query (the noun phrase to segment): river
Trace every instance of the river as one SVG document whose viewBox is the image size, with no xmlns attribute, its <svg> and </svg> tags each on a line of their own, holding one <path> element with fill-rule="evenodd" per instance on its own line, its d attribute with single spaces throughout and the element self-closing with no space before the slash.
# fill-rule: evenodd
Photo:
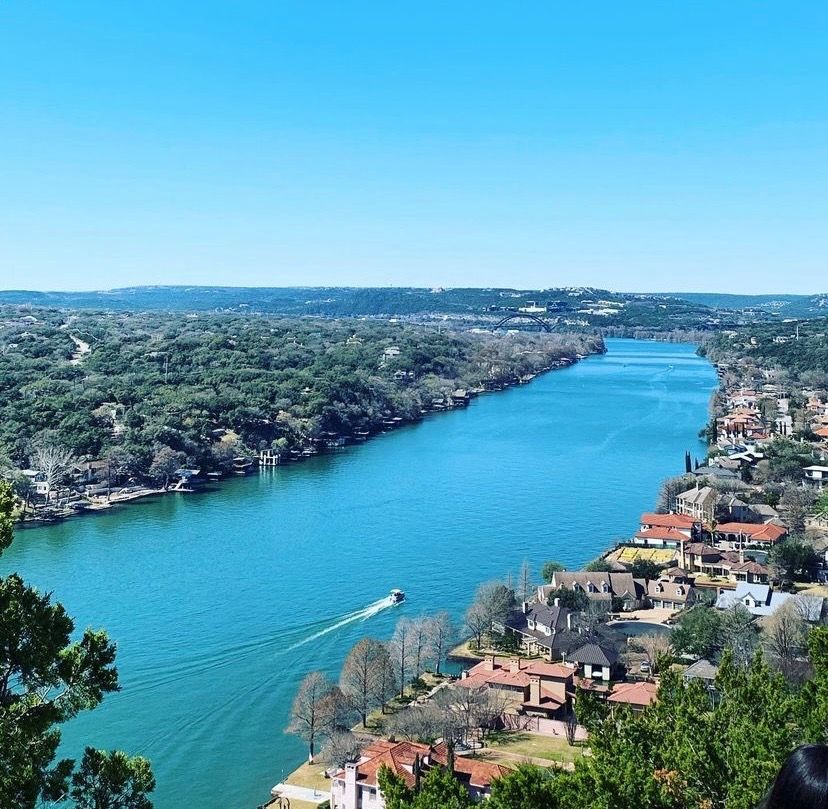
<svg viewBox="0 0 828 809">
<path fill-rule="evenodd" d="M 309 669 L 322 668 L 335 677 L 348 648 L 365 634 L 388 638 L 397 619 L 447 608 L 460 617 L 479 582 L 517 572 L 526 558 L 536 571 L 550 557 L 575 568 L 593 558 L 616 539 L 634 533 L 640 511 L 653 507 L 661 479 L 683 471 L 684 451 L 704 454 L 698 436 L 716 380 L 713 368 L 687 345 L 608 339 L 608 353 L 540 377 L 528 385 L 478 398 L 466 409 L 437 416 L 324 457 L 225 483 L 211 493 L 170 495 L 53 526 L 22 531 L 0 562 L 3 573 L 16 569 L 32 584 L 55 595 L 82 626 L 104 626 L 117 642 L 122 691 L 107 698 L 101 707 L 74 720 L 64 731 L 65 754 L 78 755 L 84 743 L 150 756 L 157 778 L 156 809 L 251 809 L 267 798 L 269 788 L 304 758 L 304 744 L 283 733 L 296 684 Z M 408 603 L 385 611 L 370 607 L 396 586 L 407 591 Z"/>
</svg>

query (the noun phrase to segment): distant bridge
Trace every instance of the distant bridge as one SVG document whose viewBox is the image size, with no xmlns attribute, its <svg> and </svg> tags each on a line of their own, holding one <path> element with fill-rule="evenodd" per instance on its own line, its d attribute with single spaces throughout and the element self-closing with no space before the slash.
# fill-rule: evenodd
<svg viewBox="0 0 828 809">
<path fill-rule="evenodd" d="M 516 319 L 526 319 L 534 322 L 540 326 L 547 332 L 552 332 L 553 328 L 552 329 L 553 324 L 534 314 L 526 312 L 513 312 L 503 318 L 494 326 L 494 331 L 502 327 L 507 323 Z"/>
</svg>

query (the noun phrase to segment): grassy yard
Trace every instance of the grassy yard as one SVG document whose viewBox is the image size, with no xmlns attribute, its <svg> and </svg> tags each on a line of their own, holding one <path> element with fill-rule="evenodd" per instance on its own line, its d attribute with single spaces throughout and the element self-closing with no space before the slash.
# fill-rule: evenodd
<svg viewBox="0 0 828 809">
<path fill-rule="evenodd" d="M 324 773 L 326 765 L 318 763 L 312 765 L 305 762 L 285 779 L 285 783 L 326 792 L 330 791 L 330 779 L 325 778 Z"/>
<path fill-rule="evenodd" d="M 572 747 L 564 738 L 547 736 L 521 731 L 501 731 L 491 735 L 488 740 L 489 747 L 484 751 L 485 757 L 505 764 L 514 763 L 522 758 L 536 759 L 539 764 L 543 761 L 568 765 L 573 764 L 575 760 L 583 755 L 586 748 L 579 743 Z"/>
</svg>

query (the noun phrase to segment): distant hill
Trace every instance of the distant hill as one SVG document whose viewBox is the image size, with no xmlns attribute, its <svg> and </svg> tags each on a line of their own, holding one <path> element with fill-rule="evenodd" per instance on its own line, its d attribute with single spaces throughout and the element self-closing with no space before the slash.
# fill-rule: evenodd
<svg viewBox="0 0 828 809">
<path fill-rule="evenodd" d="M 745 312 L 758 311 L 784 318 L 788 317 L 799 318 L 810 318 L 828 315 L 828 293 L 813 295 L 750 295 L 707 293 L 671 293 L 668 297 L 676 298 L 715 309 Z"/>
<path fill-rule="evenodd" d="M 714 312 L 704 305 L 679 299 L 613 292 L 585 287 L 530 290 L 499 288 L 355 288 L 351 287 L 271 288 L 165 286 L 161 287 L 137 287 L 95 292 L 58 292 L 0 291 L 0 303 L 71 309 L 94 309 L 112 311 L 221 311 L 333 317 L 394 317 L 424 320 L 447 317 L 468 326 L 492 326 L 505 316 L 523 309 L 537 313 L 563 330 L 574 330 L 610 327 L 622 329 L 638 328 L 664 330 L 711 328 L 716 326 Z"/>
<path fill-rule="evenodd" d="M 331 317 L 394 317 L 424 320 L 446 317 L 469 326 L 490 326 L 509 313 L 527 308 L 564 329 L 619 329 L 623 333 L 634 329 L 677 330 L 712 330 L 749 323 L 773 321 L 788 318 L 811 318 L 828 314 L 828 295 L 802 296 L 792 295 L 760 296 L 707 293 L 645 294 L 621 293 L 587 287 L 526 290 L 503 288 L 441 288 L 271 287 L 148 286 L 89 292 L 64 292 L 0 291 L 0 303 L 70 309 L 93 309 L 109 311 L 238 312 Z"/>
</svg>

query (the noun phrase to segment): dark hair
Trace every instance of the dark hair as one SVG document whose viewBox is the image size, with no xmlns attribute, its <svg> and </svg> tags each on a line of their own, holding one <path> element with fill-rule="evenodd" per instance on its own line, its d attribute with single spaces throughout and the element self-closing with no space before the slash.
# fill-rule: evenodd
<svg viewBox="0 0 828 809">
<path fill-rule="evenodd" d="M 799 746 L 788 758 L 776 778 L 768 796 L 762 807 L 766 809 L 828 809 L 828 746 L 821 744 Z"/>
</svg>

